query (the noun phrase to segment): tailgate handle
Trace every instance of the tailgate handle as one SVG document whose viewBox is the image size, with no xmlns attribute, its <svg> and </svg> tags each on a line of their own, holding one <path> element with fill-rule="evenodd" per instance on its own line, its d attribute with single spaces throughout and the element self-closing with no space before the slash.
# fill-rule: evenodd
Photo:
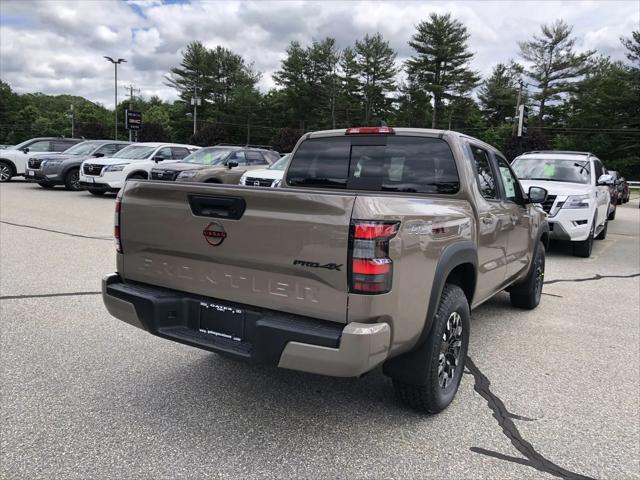
<svg viewBox="0 0 640 480">
<path fill-rule="evenodd" d="M 238 220 L 244 213 L 246 206 L 245 199 L 238 197 L 223 197 L 207 196 L 189 195 L 189 202 L 193 214 L 197 216 Z"/>
</svg>

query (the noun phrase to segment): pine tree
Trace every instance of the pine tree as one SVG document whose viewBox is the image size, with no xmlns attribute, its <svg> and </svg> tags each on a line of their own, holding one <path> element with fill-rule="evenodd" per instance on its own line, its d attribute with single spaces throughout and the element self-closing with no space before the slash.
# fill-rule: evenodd
<svg viewBox="0 0 640 480">
<path fill-rule="evenodd" d="M 391 112 L 392 100 L 387 94 L 395 90 L 395 77 L 397 70 L 395 63 L 396 54 L 390 47 L 388 42 L 384 40 L 380 32 L 372 36 L 367 35 L 355 44 L 356 63 L 359 71 L 360 89 L 364 102 L 364 122 L 368 125 L 374 118 L 383 119 Z"/>
<path fill-rule="evenodd" d="M 355 50 L 350 47 L 346 47 L 343 51 L 340 59 L 339 90 L 338 102 L 344 125 L 345 127 L 355 126 L 360 123 L 362 115 L 362 96 L 360 91 L 359 70 Z"/>
<path fill-rule="evenodd" d="M 440 15 L 432 13 L 428 20 L 421 22 L 417 27 L 417 31 L 408 43 L 417 53 L 406 62 L 407 73 L 415 78 L 422 88 L 433 95 L 434 105 L 432 116 L 432 128 L 436 128 L 443 109 L 445 99 L 452 100 L 466 95 L 478 84 L 479 76 L 471 69 L 469 64 L 474 54 L 468 50 L 467 42 L 469 35 L 465 26 L 459 21 L 451 18 L 450 14 Z"/>
<path fill-rule="evenodd" d="M 506 118 L 514 116 L 518 93 L 518 83 L 521 79 L 523 71 L 523 67 L 515 62 L 511 61 L 507 64 L 500 63 L 494 67 L 491 76 L 484 80 L 479 89 L 478 94 L 478 98 L 482 112 L 489 124 L 493 126 L 498 126 L 504 123 Z M 521 99 L 521 103 L 526 103 L 524 99 Z"/>
<path fill-rule="evenodd" d="M 531 64 L 526 73 L 538 91 L 532 95 L 539 107 L 538 116 L 540 124 L 544 124 L 545 107 L 551 102 L 560 100 L 568 94 L 575 91 L 576 82 L 588 72 L 591 67 L 591 58 L 594 52 L 588 51 L 580 54 L 574 53 L 575 39 L 571 37 L 572 27 L 562 20 L 556 20 L 552 25 L 545 24 L 541 25 L 542 36 L 535 35 L 533 40 L 525 42 L 519 42 L 520 55 Z"/>
<path fill-rule="evenodd" d="M 625 56 L 633 63 L 636 64 L 636 67 L 640 66 L 640 30 L 632 31 L 632 38 L 627 38 L 623 37 L 620 39 L 623 45 L 628 51 Z"/>
<path fill-rule="evenodd" d="M 274 73 L 273 78 L 276 84 L 282 87 L 285 93 L 286 103 L 292 123 L 298 122 L 299 128 L 304 130 L 308 122 L 311 117 L 310 112 L 313 107 L 311 99 L 308 77 L 309 71 L 309 62 L 308 51 L 301 46 L 298 41 L 292 41 L 287 49 L 287 57 L 282 61 L 280 70 Z"/>
</svg>

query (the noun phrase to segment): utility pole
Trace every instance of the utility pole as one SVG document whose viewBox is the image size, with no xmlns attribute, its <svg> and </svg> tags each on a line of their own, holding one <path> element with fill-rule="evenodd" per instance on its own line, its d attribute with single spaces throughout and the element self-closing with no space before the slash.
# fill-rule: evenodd
<svg viewBox="0 0 640 480">
<path fill-rule="evenodd" d="M 129 90 L 129 94 L 127 95 L 129 98 L 129 111 L 133 111 L 134 96 L 134 92 L 136 93 L 140 93 L 140 89 L 138 89 L 134 88 L 133 84 L 128 85 L 130 86 L 124 88 Z M 129 129 L 129 141 L 132 142 L 133 133 L 131 129 Z M 136 133 L 136 138 L 137 136 L 137 131 Z"/>
<path fill-rule="evenodd" d="M 512 130 L 512 136 L 515 136 L 517 132 L 518 124 L 519 123 L 515 120 L 518 118 L 521 99 L 523 88 L 525 84 L 521 79 L 517 82 L 519 83 L 519 87 L 517 99 L 517 103 L 515 108 L 515 112 Z"/>
<path fill-rule="evenodd" d="M 75 138 L 74 133 L 74 105 L 72 104 L 70 104 L 70 111 L 69 115 L 71 119 L 71 138 Z"/>
<path fill-rule="evenodd" d="M 197 107 L 202 104 L 201 103 L 201 99 L 202 98 L 198 97 L 198 91 L 197 93 L 198 88 L 196 84 L 194 84 L 194 95 L 191 100 L 191 104 L 194 106 L 193 121 L 194 119 L 193 128 L 193 135 L 195 135 L 197 131 Z"/>
<path fill-rule="evenodd" d="M 103 56 L 106 60 L 114 64 L 115 79 L 114 86 L 114 139 L 117 140 L 117 132 L 118 128 L 117 115 L 117 98 L 118 94 L 117 79 L 117 70 L 118 64 L 125 63 L 128 61 L 125 59 L 119 58 L 115 60 L 111 57 L 107 56 Z"/>
</svg>

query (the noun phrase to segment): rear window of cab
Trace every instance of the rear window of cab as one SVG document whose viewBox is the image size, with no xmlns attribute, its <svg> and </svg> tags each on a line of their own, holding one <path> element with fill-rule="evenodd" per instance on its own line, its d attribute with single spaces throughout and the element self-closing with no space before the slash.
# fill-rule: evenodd
<svg viewBox="0 0 640 480">
<path fill-rule="evenodd" d="M 287 172 L 287 185 L 305 187 L 393 192 L 455 194 L 459 189 L 459 178 L 453 154 L 447 142 L 439 138 L 399 136 L 377 136 L 360 136 L 328 137 L 305 140 L 296 151 Z"/>
</svg>

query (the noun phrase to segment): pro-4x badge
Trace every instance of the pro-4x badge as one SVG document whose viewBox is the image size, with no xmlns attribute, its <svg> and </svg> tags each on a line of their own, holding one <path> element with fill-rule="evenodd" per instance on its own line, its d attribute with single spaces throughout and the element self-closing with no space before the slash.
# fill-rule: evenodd
<svg viewBox="0 0 640 480">
<path fill-rule="evenodd" d="M 203 231 L 203 235 L 208 243 L 212 246 L 218 246 L 224 241 L 227 236 L 226 232 L 221 224 L 217 222 L 212 222 L 207 225 Z"/>
<path fill-rule="evenodd" d="M 294 260 L 292 265 L 306 266 L 304 267 L 321 268 L 332 270 L 341 271 L 340 268 L 344 265 L 340 264 L 330 263 L 325 264 L 321 264 L 317 262 L 306 261 L 302 260 Z"/>
</svg>

